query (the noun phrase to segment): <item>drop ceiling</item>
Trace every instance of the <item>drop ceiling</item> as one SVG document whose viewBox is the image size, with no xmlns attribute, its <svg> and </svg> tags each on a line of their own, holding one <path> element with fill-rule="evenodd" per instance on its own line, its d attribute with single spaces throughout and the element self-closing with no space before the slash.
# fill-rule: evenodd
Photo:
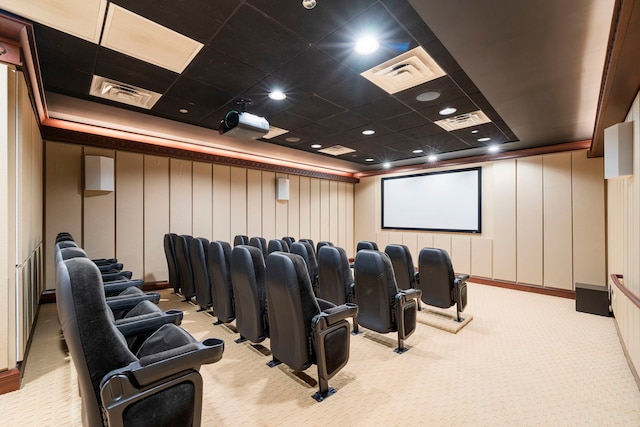
<svg viewBox="0 0 640 427">
<path fill-rule="evenodd" d="M 493 143 L 507 151 L 590 139 L 593 132 L 614 0 L 465 1 L 405 0 L 319 0 L 313 10 L 304 9 L 300 1 L 250 0 L 201 1 L 193 0 L 72 0 L 63 2 L 0 0 L 0 8 L 33 22 L 38 60 L 49 117 L 150 134 L 163 127 L 173 138 L 246 152 L 299 153 L 307 164 L 340 164 L 344 170 L 376 169 L 386 162 L 396 165 L 424 163 L 430 154 L 449 159 L 483 154 Z M 246 111 L 266 118 L 281 134 L 249 144 L 217 135 L 220 120 L 243 98 L 252 100 Z M 155 94 L 157 99 L 142 106 L 110 100 L 90 94 L 96 77 Z M 363 33 L 377 34 L 381 48 L 368 56 L 354 52 L 355 40 Z M 285 92 L 287 98 L 278 102 L 267 96 L 275 88 Z M 436 92 L 439 98 L 423 101 L 424 94 Z M 454 113 L 441 115 L 443 108 L 456 108 Z M 364 130 L 376 131 L 371 135 L 362 135 Z"/>
</svg>

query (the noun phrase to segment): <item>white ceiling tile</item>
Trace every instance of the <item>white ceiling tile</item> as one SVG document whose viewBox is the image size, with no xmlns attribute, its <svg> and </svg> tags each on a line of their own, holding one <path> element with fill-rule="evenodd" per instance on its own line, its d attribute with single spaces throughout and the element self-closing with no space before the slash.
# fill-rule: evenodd
<svg viewBox="0 0 640 427">
<path fill-rule="evenodd" d="M 204 45 L 196 41 L 118 6 L 111 4 L 108 11 L 101 45 L 119 52 L 176 72 L 181 73 Z"/>
<path fill-rule="evenodd" d="M 107 4 L 107 0 L 0 0 L 0 8 L 22 16 L 80 38 L 93 42 L 98 43 Z"/>
</svg>

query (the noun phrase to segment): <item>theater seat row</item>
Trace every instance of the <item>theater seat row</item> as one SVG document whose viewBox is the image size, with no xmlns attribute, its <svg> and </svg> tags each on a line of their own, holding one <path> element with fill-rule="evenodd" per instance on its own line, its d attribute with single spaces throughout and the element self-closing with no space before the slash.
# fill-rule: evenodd
<svg viewBox="0 0 640 427">
<path fill-rule="evenodd" d="M 182 312 L 177 310 L 162 312 L 154 303 L 160 298 L 138 300 L 142 291 L 135 286 L 127 288 L 115 297 L 106 297 L 108 283 L 104 281 L 99 264 L 106 260 L 90 260 L 69 234 L 63 233 L 56 242 L 56 300 L 61 328 L 77 372 L 82 405 L 82 423 L 87 426 L 153 425 L 158 426 L 200 426 L 202 406 L 202 379 L 198 371 L 202 364 L 217 362 L 222 356 L 224 345 L 222 340 L 213 338 L 199 342 L 178 326 L 182 319 Z M 117 301 L 118 305 L 114 308 L 109 301 Z M 134 306 L 123 309 L 127 303 Z"/>
</svg>

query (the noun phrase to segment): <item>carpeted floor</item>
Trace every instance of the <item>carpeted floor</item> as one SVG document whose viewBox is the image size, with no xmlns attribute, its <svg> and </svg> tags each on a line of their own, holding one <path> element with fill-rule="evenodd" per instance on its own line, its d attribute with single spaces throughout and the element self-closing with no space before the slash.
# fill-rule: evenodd
<svg viewBox="0 0 640 427">
<path fill-rule="evenodd" d="M 214 318 L 166 291 L 161 302 L 163 309 L 178 308 L 186 312 L 182 326 L 197 338 L 218 337 L 225 340 L 226 349 L 222 361 L 201 368 L 204 381 L 203 426 L 347 425 L 351 426 L 390 425 L 533 425 L 537 426 L 640 425 L 640 393 L 624 357 L 612 319 L 576 312 L 571 300 L 473 284 L 469 284 L 469 304 L 465 313 L 473 314 L 473 320 L 455 334 L 429 326 L 420 313 L 416 332 L 405 341 L 410 350 L 400 356 L 392 351 L 397 342 L 395 334 L 382 335 L 368 331 L 351 338 L 351 356 L 348 365 L 329 382 L 339 391 L 321 404 L 309 397 L 316 391 L 315 365 L 299 375 L 285 367 L 267 368 L 269 340 L 257 346 L 232 342 L 238 336 L 225 326 L 212 326 Z M 80 426 L 80 408 L 75 373 L 62 344 L 54 303 L 41 307 L 32 347 L 28 358 L 21 390 L 0 396 L 0 426 Z"/>
</svg>

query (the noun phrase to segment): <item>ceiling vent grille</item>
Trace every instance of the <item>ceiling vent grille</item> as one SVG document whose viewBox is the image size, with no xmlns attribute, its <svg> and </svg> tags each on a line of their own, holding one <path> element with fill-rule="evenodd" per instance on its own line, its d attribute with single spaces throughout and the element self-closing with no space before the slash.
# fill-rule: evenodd
<svg viewBox="0 0 640 427">
<path fill-rule="evenodd" d="M 491 120 L 480 110 L 473 112 L 464 114 L 440 120 L 435 122 L 439 126 L 444 129 L 448 131 L 453 131 L 475 126 L 491 122 Z"/>
<path fill-rule="evenodd" d="M 318 152 L 335 156 L 337 156 L 353 152 L 356 150 L 350 148 L 339 145 L 335 145 L 333 146 L 318 150 Z"/>
<path fill-rule="evenodd" d="M 364 72 L 360 74 L 390 94 L 393 94 L 405 90 L 446 75 L 446 74 L 422 47 L 417 47 L 394 58 Z"/>
<path fill-rule="evenodd" d="M 91 86 L 90 95 L 113 101 L 146 109 L 151 109 L 161 96 L 161 94 L 106 78 L 94 74 Z"/>
</svg>

